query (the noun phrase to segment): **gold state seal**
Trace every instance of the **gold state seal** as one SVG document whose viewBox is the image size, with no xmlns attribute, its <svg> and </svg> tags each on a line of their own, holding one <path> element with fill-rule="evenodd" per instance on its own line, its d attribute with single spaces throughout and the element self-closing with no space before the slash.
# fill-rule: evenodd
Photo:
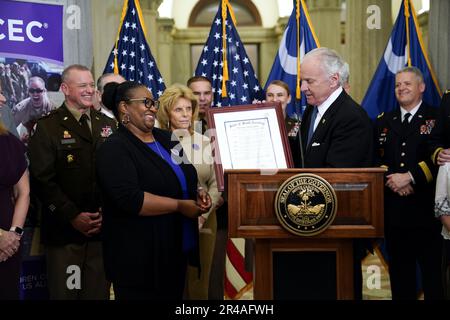
<svg viewBox="0 0 450 320">
<path fill-rule="evenodd" d="M 275 212 L 280 223 L 286 230 L 297 235 L 304 236 L 316 235 L 324 231 L 333 221 L 335 217 L 337 209 L 337 198 L 333 188 L 326 180 L 319 176 L 312 174 L 298 174 L 285 181 L 278 190 L 275 199 Z"/>
</svg>

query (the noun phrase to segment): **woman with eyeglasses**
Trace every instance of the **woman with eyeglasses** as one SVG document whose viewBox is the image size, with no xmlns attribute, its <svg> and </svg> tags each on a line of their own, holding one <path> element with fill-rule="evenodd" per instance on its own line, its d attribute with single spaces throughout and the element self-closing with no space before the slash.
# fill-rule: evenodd
<svg viewBox="0 0 450 320">
<path fill-rule="evenodd" d="M 127 81 L 121 84 L 110 83 L 105 86 L 101 102 L 112 111 L 119 122 L 119 128 L 98 150 L 96 158 L 97 175 L 104 201 L 103 212 L 103 234 L 105 269 L 108 279 L 112 281 L 117 299 L 182 299 L 187 264 L 198 265 L 198 238 L 197 219 L 199 215 L 208 211 L 211 206 L 211 200 L 207 193 L 197 188 L 197 175 L 195 169 L 187 160 L 182 149 L 176 148 L 178 141 L 171 141 L 171 133 L 154 127 L 158 105 L 145 85 L 134 82 Z"/>
<path fill-rule="evenodd" d="M 188 267 L 187 286 L 185 292 L 185 297 L 189 299 L 199 299 L 204 300 L 208 299 L 208 291 L 210 284 L 210 273 L 214 251 L 214 247 L 216 235 L 216 215 L 215 208 L 221 205 L 223 201 L 221 194 L 218 190 L 214 170 L 212 153 L 209 138 L 194 131 L 194 121 L 198 119 L 198 102 L 190 88 L 180 84 L 174 84 L 166 89 L 160 99 L 160 107 L 157 114 L 157 118 L 162 129 L 172 131 L 172 140 L 180 140 L 179 149 L 183 148 L 186 156 L 196 169 L 199 182 L 199 187 L 207 191 L 211 197 L 213 205 L 209 211 L 204 213 L 198 217 L 198 225 L 200 233 L 200 274 L 198 269 L 193 267 Z"/>
</svg>

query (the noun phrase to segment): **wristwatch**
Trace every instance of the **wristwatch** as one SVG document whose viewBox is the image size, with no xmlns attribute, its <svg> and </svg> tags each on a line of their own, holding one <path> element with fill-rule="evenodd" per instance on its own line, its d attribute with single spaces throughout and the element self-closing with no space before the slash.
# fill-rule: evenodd
<svg viewBox="0 0 450 320">
<path fill-rule="evenodd" d="M 24 231 L 23 229 L 17 226 L 13 227 L 11 227 L 9 231 L 14 232 L 18 235 L 21 236 L 23 235 Z"/>
</svg>

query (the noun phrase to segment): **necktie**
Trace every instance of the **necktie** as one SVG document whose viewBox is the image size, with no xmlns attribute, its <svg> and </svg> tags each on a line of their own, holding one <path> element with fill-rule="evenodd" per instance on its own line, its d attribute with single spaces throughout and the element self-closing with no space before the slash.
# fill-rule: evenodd
<svg viewBox="0 0 450 320">
<path fill-rule="evenodd" d="M 409 126 L 409 119 L 411 116 L 411 112 L 410 114 L 409 112 L 405 114 L 402 122 L 402 132 L 405 133 L 406 133 L 407 130 Z"/>
<path fill-rule="evenodd" d="M 91 136 L 91 131 L 89 127 L 88 122 L 87 122 L 89 118 L 88 117 L 86 114 L 83 114 L 80 119 L 79 122 L 84 132 L 89 136 Z"/>
<path fill-rule="evenodd" d="M 317 115 L 317 107 L 313 107 L 313 109 L 310 122 L 308 133 L 307 145 L 309 145 L 314 132 L 314 126 Z"/>
</svg>

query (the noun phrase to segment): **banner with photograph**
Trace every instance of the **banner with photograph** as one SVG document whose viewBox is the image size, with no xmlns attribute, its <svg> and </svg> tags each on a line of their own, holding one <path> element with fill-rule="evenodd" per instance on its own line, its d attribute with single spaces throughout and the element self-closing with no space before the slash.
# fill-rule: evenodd
<svg viewBox="0 0 450 320">
<path fill-rule="evenodd" d="M 0 107 L 0 115 L 10 131 L 15 134 L 26 144 L 34 129 L 38 118 L 55 109 L 60 100 L 59 88 L 64 64 L 63 43 L 63 5 L 49 4 L 4 0 L 0 0 L 0 89 L 6 98 L 6 105 Z M 25 233 L 21 241 L 21 249 L 23 260 L 20 281 L 20 293 L 21 299 L 48 299 L 45 259 L 40 242 L 40 205 L 37 199 L 31 193 L 31 201 L 25 226 Z"/>
</svg>

